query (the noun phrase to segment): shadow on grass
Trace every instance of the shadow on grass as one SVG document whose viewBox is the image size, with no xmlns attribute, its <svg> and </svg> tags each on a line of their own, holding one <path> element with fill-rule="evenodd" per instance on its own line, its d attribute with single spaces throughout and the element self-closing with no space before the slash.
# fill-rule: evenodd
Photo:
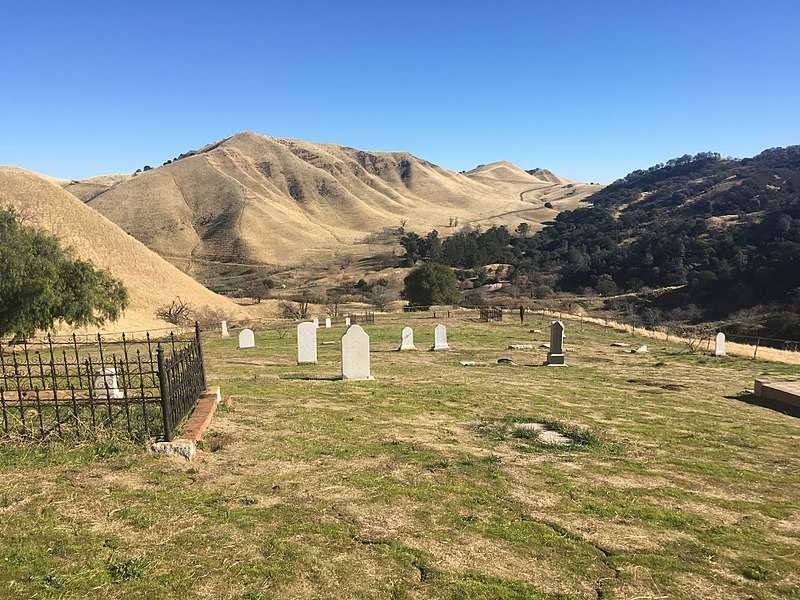
<svg viewBox="0 0 800 600">
<path fill-rule="evenodd" d="M 759 406 L 794 417 L 800 418 L 800 407 L 796 407 L 782 402 L 764 399 L 756 396 L 751 392 L 746 391 L 736 395 L 724 396 L 727 399 L 737 400 L 749 404 Z"/>
<path fill-rule="evenodd" d="M 318 381 L 338 381 L 342 380 L 342 376 L 318 376 L 302 374 L 287 374 L 279 376 L 279 379 L 286 380 L 295 380 Z"/>
</svg>

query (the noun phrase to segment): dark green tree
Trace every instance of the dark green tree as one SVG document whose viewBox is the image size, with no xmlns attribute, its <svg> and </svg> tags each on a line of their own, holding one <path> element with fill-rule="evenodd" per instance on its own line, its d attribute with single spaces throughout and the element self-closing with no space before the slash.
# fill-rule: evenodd
<svg viewBox="0 0 800 600">
<path fill-rule="evenodd" d="M 457 284 L 457 279 L 452 269 L 445 265 L 434 263 L 427 263 L 415 269 L 404 279 L 405 286 L 401 296 L 415 306 L 425 306 L 449 304 L 457 304 L 460 300 L 460 295 Z"/>
<path fill-rule="evenodd" d="M 57 238 L 49 234 L 21 224 L 13 210 L 0 209 L 0 334 L 31 335 L 38 330 L 47 330 L 60 321 L 72 326 L 100 325 L 109 320 L 117 320 L 128 303 L 128 293 L 121 282 L 113 278 L 108 271 L 95 269 L 91 263 L 70 258 L 60 247 Z"/>
</svg>

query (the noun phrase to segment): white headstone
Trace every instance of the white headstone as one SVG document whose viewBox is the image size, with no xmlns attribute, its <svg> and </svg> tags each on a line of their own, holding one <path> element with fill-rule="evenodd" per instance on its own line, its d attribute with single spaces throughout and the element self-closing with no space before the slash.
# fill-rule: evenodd
<svg viewBox="0 0 800 600">
<path fill-rule="evenodd" d="M 349 316 L 347 317 L 345 317 L 345 326 L 348 327 L 351 325 L 351 321 Z"/>
<path fill-rule="evenodd" d="M 632 351 L 634 353 L 648 353 L 648 347 L 647 345 L 643 345 L 639 347 Z"/>
<path fill-rule="evenodd" d="M 331 328 L 331 317 L 327 316 L 325 320 L 325 328 Z"/>
<path fill-rule="evenodd" d="M 118 390 L 116 370 L 113 368 L 105 368 L 97 372 L 93 387 L 96 396 L 108 399 L 118 399 L 124 397 L 123 391 Z"/>
<path fill-rule="evenodd" d="M 346 380 L 368 380 L 375 379 L 371 376 L 370 365 L 369 336 L 360 325 L 354 324 L 349 327 L 341 339 L 342 367 L 342 378 Z"/>
<path fill-rule="evenodd" d="M 401 345 L 398 349 L 402 351 L 405 350 L 417 350 L 414 344 L 413 333 L 413 329 L 407 326 L 402 329 L 401 336 Z"/>
<path fill-rule="evenodd" d="M 726 337 L 724 333 L 720 332 L 716 335 L 715 344 L 715 356 L 726 356 L 725 345 L 726 341 Z"/>
<path fill-rule="evenodd" d="M 565 366 L 565 362 L 563 345 L 564 333 L 564 327 L 562 321 L 553 321 L 551 325 L 551 330 L 550 351 L 547 356 L 546 366 Z"/>
<path fill-rule="evenodd" d="M 437 324 L 434 331 L 434 345 L 431 349 L 435 351 L 444 350 L 450 350 L 449 346 L 447 342 L 447 336 L 446 327 L 442 324 Z"/>
<path fill-rule="evenodd" d="M 227 321 L 222 321 L 221 324 L 221 337 L 225 338 L 229 337 L 229 334 L 227 326 Z"/>
<path fill-rule="evenodd" d="M 298 364 L 313 364 L 317 363 L 317 328 L 313 322 L 303 322 L 297 325 L 297 360 Z"/>
<path fill-rule="evenodd" d="M 317 328 L 319 327 L 319 321 L 318 317 L 314 317 L 312 322 L 313 322 L 314 327 Z"/>
<path fill-rule="evenodd" d="M 243 349 L 255 347 L 255 341 L 254 334 L 252 330 L 247 328 L 242 330 L 239 334 L 239 349 Z"/>
</svg>

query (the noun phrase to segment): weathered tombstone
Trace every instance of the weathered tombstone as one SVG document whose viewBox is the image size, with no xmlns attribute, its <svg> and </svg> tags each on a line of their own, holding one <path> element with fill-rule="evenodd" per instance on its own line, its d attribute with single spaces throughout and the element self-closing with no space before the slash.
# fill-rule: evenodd
<svg viewBox="0 0 800 600">
<path fill-rule="evenodd" d="M 350 317 L 348 316 L 349 317 L 345 317 L 345 325 L 346 327 L 350 327 L 351 323 Z"/>
<path fill-rule="evenodd" d="M 354 324 L 349 327 L 341 339 L 342 365 L 342 378 L 345 380 L 370 380 L 375 379 L 371 376 L 370 367 L 370 360 L 369 337 L 360 325 Z"/>
<path fill-rule="evenodd" d="M 447 342 L 447 334 L 445 325 L 441 324 L 437 324 L 434 331 L 434 345 L 431 349 L 435 351 L 444 350 L 450 350 L 449 346 Z"/>
<path fill-rule="evenodd" d="M 726 341 L 726 337 L 724 333 L 720 332 L 716 335 L 715 344 L 715 356 L 726 356 L 725 345 Z"/>
<path fill-rule="evenodd" d="M 402 329 L 401 334 L 401 345 L 399 348 L 400 351 L 407 350 L 417 350 L 414 344 L 413 333 L 413 328 L 407 326 Z"/>
<path fill-rule="evenodd" d="M 647 345 L 643 345 L 630 352 L 634 353 L 648 353 L 648 347 Z"/>
<path fill-rule="evenodd" d="M 325 328 L 331 328 L 331 318 L 329 315 L 325 320 Z"/>
<path fill-rule="evenodd" d="M 227 326 L 227 321 L 223 320 L 221 323 L 221 338 L 225 338 L 229 337 L 229 334 Z"/>
<path fill-rule="evenodd" d="M 106 368 L 98 371 L 93 385 L 96 396 L 108 399 L 116 399 L 123 398 L 124 394 L 118 388 L 116 370 L 113 368 Z"/>
<path fill-rule="evenodd" d="M 253 331 L 247 328 L 242 330 L 239 334 L 239 349 L 244 349 L 251 348 L 255 347 L 255 340 Z"/>
<path fill-rule="evenodd" d="M 303 322 L 297 325 L 297 360 L 298 364 L 313 364 L 317 363 L 317 328 L 313 322 Z"/>
<path fill-rule="evenodd" d="M 550 351 L 547 356 L 546 366 L 566 366 L 565 362 L 563 345 L 564 333 L 564 327 L 562 321 L 553 321 L 551 327 Z"/>
<path fill-rule="evenodd" d="M 314 317 L 312 322 L 313 322 L 314 327 L 317 328 L 319 327 L 319 321 L 318 317 Z"/>
</svg>

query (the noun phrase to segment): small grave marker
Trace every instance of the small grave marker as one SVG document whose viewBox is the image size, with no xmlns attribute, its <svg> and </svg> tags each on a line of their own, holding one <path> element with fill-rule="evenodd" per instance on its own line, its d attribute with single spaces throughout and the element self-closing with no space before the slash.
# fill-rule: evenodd
<svg viewBox="0 0 800 600">
<path fill-rule="evenodd" d="M 375 378 L 371 376 L 370 367 L 370 357 L 369 336 L 360 325 L 354 324 L 349 327 L 341 339 L 342 363 L 342 379 L 347 380 L 371 380 Z"/>
<path fill-rule="evenodd" d="M 255 348 L 255 340 L 253 331 L 248 328 L 244 328 L 239 334 L 238 348 L 240 349 Z"/>
<path fill-rule="evenodd" d="M 93 385 L 95 394 L 99 397 L 109 399 L 119 399 L 124 397 L 123 392 L 118 389 L 116 369 L 112 368 L 105 368 L 97 372 Z"/>
<path fill-rule="evenodd" d="M 724 333 L 720 332 L 716 335 L 715 342 L 715 348 L 714 355 L 718 357 L 722 356 L 726 356 L 725 343 L 726 345 L 726 337 Z"/>
<path fill-rule="evenodd" d="M 297 360 L 298 364 L 317 364 L 317 328 L 313 322 L 303 322 L 297 325 Z"/>
<path fill-rule="evenodd" d="M 400 351 L 407 350 L 416 350 L 413 337 L 413 330 L 411 327 L 407 326 L 402 329 L 401 334 L 401 345 L 399 348 Z"/>
<path fill-rule="evenodd" d="M 450 350 L 447 340 L 447 333 L 445 325 L 441 324 L 437 324 L 434 330 L 434 345 L 432 348 L 433 351 Z"/>
<path fill-rule="evenodd" d="M 331 328 L 331 317 L 327 316 L 325 320 L 325 328 Z"/>
<path fill-rule="evenodd" d="M 566 366 L 565 362 L 563 345 L 564 335 L 564 327 L 562 321 L 553 321 L 551 327 L 550 351 L 547 356 L 546 366 Z"/>
<path fill-rule="evenodd" d="M 228 331 L 227 323 L 224 319 L 221 323 L 221 336 L 222 338 L 226 338 L 230 337 L 230 335 Z"/>
</svg>

